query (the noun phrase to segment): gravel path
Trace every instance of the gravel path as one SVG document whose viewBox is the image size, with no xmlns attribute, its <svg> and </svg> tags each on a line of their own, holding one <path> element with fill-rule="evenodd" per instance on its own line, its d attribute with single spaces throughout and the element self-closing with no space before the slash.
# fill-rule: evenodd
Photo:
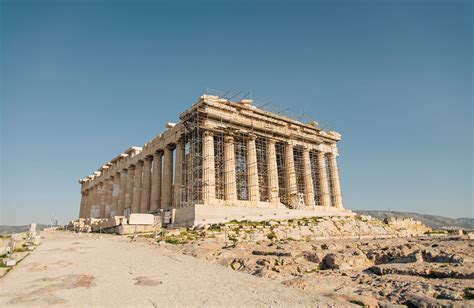
<svg viewBox="0 0 474 308">
<path fill-rule="evenodd" d="M 133 242 L 128 238 L 110 235 L 79 235 L 67 232 L 43 232 L 43 243 L 11 271 L 0 280 L 0 307 L 11 306 L 46 306 L 53 305 L 82 307 L 89 306 L 202 306 L 295 306 L 346 307 L 348 303 L 337 303 L 331 299 L 306 293 L 295 289 L 287 288 L 276 282 L 233 271 L 192 257 L 179 254 L 158 246 L 142 242 Z"/>
</svg>

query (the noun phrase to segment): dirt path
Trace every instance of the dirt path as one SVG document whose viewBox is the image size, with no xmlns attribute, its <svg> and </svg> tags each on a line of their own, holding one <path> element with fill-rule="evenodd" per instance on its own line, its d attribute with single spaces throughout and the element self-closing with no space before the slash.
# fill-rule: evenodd
<svg viewBox="0 0 474 308">
<path fill-rule="evenodd" d="M 298 290 L 285 287 L 275 282 L 240 273 L 191 257 L 182 255 L 160 247 L 141 242 L 132 242 L 127 238 L 109 235 L 77 235 L 70 233 L 56 231 L 43 233 L 45 239 L 41 245 L 4 277 L 0 281 L 0 306 L 14 305 L 21 306 L 48 306 L 54 304 L 65 306 L 204 306 L 318 306 L 347 306 L 347 303 L 338 304 L 330 299 L 308 294 Z"/>
</svg>

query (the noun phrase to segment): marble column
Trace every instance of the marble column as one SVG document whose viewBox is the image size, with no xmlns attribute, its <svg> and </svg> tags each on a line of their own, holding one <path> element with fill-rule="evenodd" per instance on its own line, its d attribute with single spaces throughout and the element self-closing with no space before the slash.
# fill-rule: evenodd
<svg viewBox="0 0 474 308">
<path fill-rule="evenodd" d="M 276 150 L 276 141 L 272 139 L 268 139 L 267 144 L 267 164 L 268 180 L 267 178 L 269 189 L 269 201 L 272 203 L 280 203 L 279 192 L 278 171 L 277 167 Z"/>
<path fill-rule="evenodd" d="M 155 152 L 153 155 L 152 177 L 151 184 L 150 209 L 151 212 L 160 208 L 161 198 L 161 190 L 162 168 L 162 152 Z"/>
<path fill-rule="evenodd" d="M 111 217 L 112 207 L 112 202 L 113 198 L 112 193 L 113 195 L 113 189 L 114 177 L 112 176 L 105 180 L 106 186 L 106 192 L 105 190 L 106 197 L 105 214 L 105 218 Z"/>
<path fill-rule="evenodd" d="M 325 158 L 325 153 L 320 151 L 319 150 L 317 154 L 318 166 L 318 180 L 319 184 L 320 192 L 319 194 L 321 199 L 320 201 L 320 205 L 323 206 L 330 206 L 330 201 L 327 172 Z"/>
<path fill-rule="evenodd" d="M 81 217 L 85 218 L 89 218 L 90 216 L 90 208 L 91 200 L 90 187 L 89 189 L 85 191 L 85 200 L 83 216 Z"/>
<path fill-rule="evenodd" d="M 305 203 L 306 207 L 308 207 L 312 208 L 315 206 L 314 193 L 314 189 L 312 177 L 311 172 L 311 165 L 309 149 L 306 147 L 304 147 L 303 152 L 303 173 L 304 171 L 303 177 L 304 181 Z"/>
<path fill-rule="evenodd" d="M 332 189 L 331 193 L 333 197 L 333 206 L 337 208 L 343 208 L 341 189 L 340 186 L 339 173 L 336 156 L 334 153 L 329 153 L 329 162 L 331 185 L 331 189 Z"/>
<path fill-rule="evenodd" d="M 207 131 L 204 133 L 203 148 L 203 161 L 202 165 L 203 171 L 203 203 L 208 204 L 212 203 L 215 199 L 215 168 L 214 145 L 214 137 L 212 132 Z"/>
<path fill-rule="evenodd" d="M 149 209 L 150 202 L 151 184 L 151 166 L 152 158 L 148 157 L 145 157 L 143 161 L 143 176 L 142 183 L 141 198 L 140 213 L 148 213 Z"/>
<path fill-rule="evenodd" d="M 297 206 L 298 202 L 296 174 L 294 160 L 293 145 L 288 141 L 285 146 L 285 163 L 286 171 L 285 169 L 286 177 L 286 191 L 287 195 L 288 203 L 293 208 Z"/>
<path fill-rule="evenodd" d="M 257 156 L 256 151 L 256 136 L 251 134 L 247 140 L 247 168 L 249 195 L 249 201 L 260 201 L 259 185 L 258 178 Z"/>
<path fill-rule="evenodd" d="M 225 136 L 224 150 L 224 154 L 225 166 L 224 165 L 225 172 L 224 177 L 225 175 L 225 201 L 235 201 L 237 197 L 236 188 L 236 174 L 234 140 L 233 136 Z"/>
<path fill-rule="evenodd" d="M 181 198 L 183 191 L 183 167 L 185 151 L 184 146 L 183 140 L 181 138 L 177 140 L 175 154 L 176 158 L 175 165 L 175 170 L 173 194 L 173 207 L 177 208 L 181 207 Z"/>
<path fill-rule="evenodd" d="M 95 186 L 91 187 L 91 198 L 89 218 L 97 218 L 99 211 L 99 202 L 98 189 L 98 185 L 96 184 Z"/>
<path fill-rule="evenodd" d="M 163 173 L 161 195 L 161 207 L 164 209 L 168 209 L 172 207 L 172 192 L 173 170 L 173 151 L 171 147 L 168 146 L 164 148 L 163 161 Z"/>
<path fill-rule="evenodd" d="M 86 199 L 86 191 L 84 190 L 85 191 L 81 191 L 81 195 L 80 206 L 79 218 L 84 218 L 85 213 Z"/>
<path fill-rule="evenodd" d="M 121 172 L 120 179 L 120 185 L 119 194 L 118 205 L 117 209 L 118 209 L 116 214 L 119 216 L 123 216 L 124 215 L 125 203 L 126 187 L 127 179 L 127 169 L 123 169 Z"/>
<path fill-rule="evenodd" d="M 119 198 L 120 192 L 121 175 L 119 172 L 114 175 L 114 180 L 112 190 L 112 205 L 111 216 L 115 216 L 118 215 Z"/>
<path fill-rule="evenodd" d="M 127 168 L 128 170 L 126 182 L 126 192 L 125 197 L 124 210 L 129 209 L 128 212 L 129 214 L 131 208 L 133 197 L 133 183 L 135 171 L 135 165 L 131 165 Z"/>
<path fill-rule="evenodd" d="M 99 191 L 98 189 L 99 195 L 99 208 L 100 206 L 99 214 L 99 218 L 105 218 L 105 214 L 106 198 L 106 191 L 105 182 L 101 182 L 100 184 L 99 182 Z"/>
<path fill-rule="evenodd" d="M 133 183 L 134 183 L 133 192 L 133 197 L 132 204 L 131 213 L 141 213 L 140 208 L 141 204 L 142 184 L 143 162 L 140 160 L 136 162 L 134 178 Z"/>
</svg>

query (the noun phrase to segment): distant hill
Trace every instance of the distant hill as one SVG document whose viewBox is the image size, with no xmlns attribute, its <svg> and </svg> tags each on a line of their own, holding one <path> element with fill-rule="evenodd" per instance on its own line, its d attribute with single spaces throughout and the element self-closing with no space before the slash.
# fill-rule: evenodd
<svg viewBox="0 0 474 308">
<path fill-rule="evenodd" d="M 431 215 L 414 213 L 406 212 L 387 211 L 367 210 L 353 210 L 353 212 L 364 215 L 370 215 L 375 218 L 382 219 L 389 217 L 410 217 L 416 220 L 420 221 L 426 225 L 434 229 L 439 229 L 443 228 L 456 227 L 467 229 L 474 229 L 474 218 L 457 218 L 455 219 L 446 217 Z"/>
<path fill-rule="evenodd" d="M 30 225 L 16 226 L 14 226 L 0 225 L 0 234 L 8 234 L 24 232 L 29 231 Z M 49 227 L 49 225 L 37 224 L 36 230 L 42 231 L 43 229 Z"/>
</svg>

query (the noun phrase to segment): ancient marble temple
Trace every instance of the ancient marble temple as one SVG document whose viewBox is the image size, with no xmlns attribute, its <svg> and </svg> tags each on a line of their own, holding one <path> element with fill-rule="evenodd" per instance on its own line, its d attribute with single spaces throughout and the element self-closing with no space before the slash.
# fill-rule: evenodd
<svg viewBox="0 0 474 308">
<path fill-rule="evenodd" d="M 283 218 L 303 216 L 334 215 L 348 215 L 350 211 L 344 210 L 337 164 L 339 132 L 321 130 L 316 122 L 305 123 L 258 108 L 248 99 L 233 101 L 219 96 L 202 95 L 197 102 L 179 116 L 179 123 L 167 123 L 165 132 L 140 147 L 131 147 L 108 162 L 86 178 L 80 180 L 82 196 L 79 217 L 84 218 L 105 218 L 113 216 L 126 216 L 131 213 L 152 213 L 159 215 L 169 212 L 174 224 L 181 225 L 250 219 Z"/>
</svg>

